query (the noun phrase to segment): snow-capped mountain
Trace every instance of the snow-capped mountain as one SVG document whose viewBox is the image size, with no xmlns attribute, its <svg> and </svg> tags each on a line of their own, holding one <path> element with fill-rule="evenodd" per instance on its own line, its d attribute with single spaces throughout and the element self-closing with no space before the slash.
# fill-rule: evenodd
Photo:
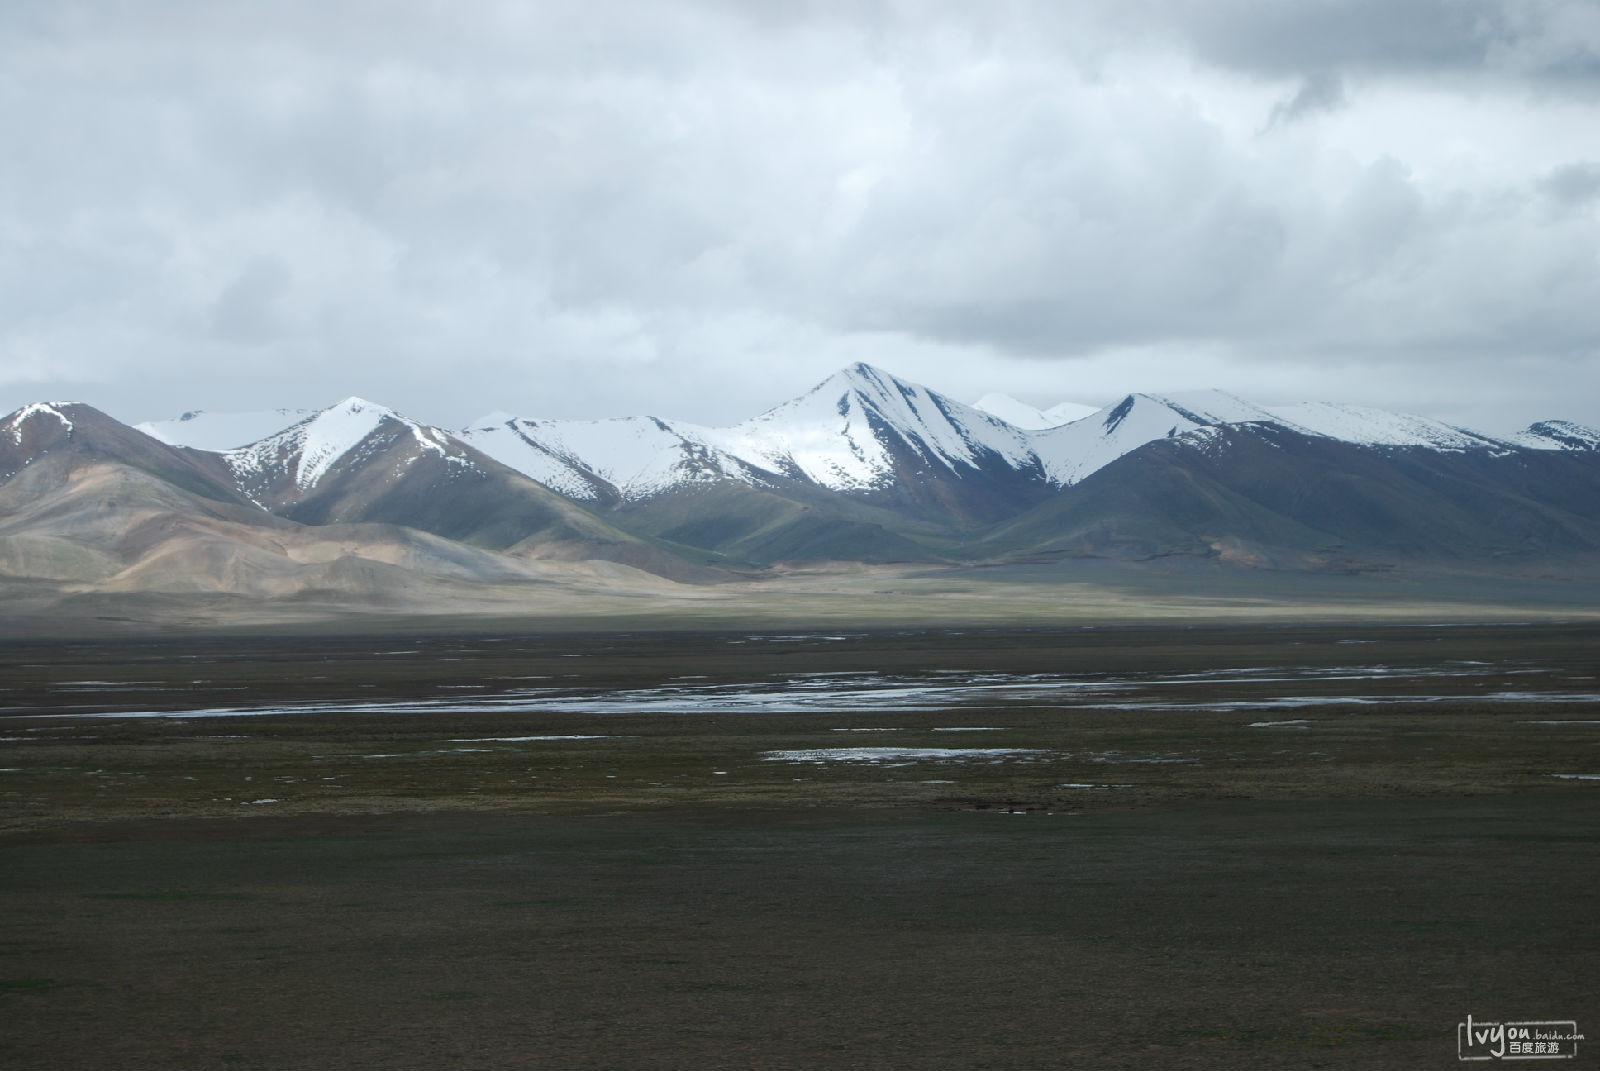
<svg viewBox="0 0 1600 1071">
<path fill-rule="evenodd" d="M 1508 445 L 1506 441 L 1425 417 L 1367 407 L 1318 402 L 1273 407 L 1268 410 L 1280 424 L 1300 431 L 1358 445 L 1420 447 L 1434 450 L 1449 451 L 1480 449 L 1503 449 Z"/>
<path fill-rule="evenodd" d="M 272 409 L 246 412 L 215 412 L 199 410 L 186 412 L 174 420 L 149 421 L 136 424 L 135 428 L 165 443 L 216 452 L 226 451 L 250 445 L 314 415 L 315 410 L 299 409 Z"/>
<path fill-rule="evenodd" d="M 1206 428 L 1265 423 L 1307 435 L 1368 447 L 1443 451 L 1574 450 L 1600 447 L 1600 431 L 1551 420 L 1505 440 L 1427 418 L 1372 408 L 1318 402 L 1262 407 L 1220 391 L 1130 395 L 1098 411 L 1066 402 L 1044 412 L 996 393 L 972 407 L 863 363 L 840 371 L 803 395 L 738 425 L 718 428 L 649 416 L 599 420 L 549 420 L 494 413 L 454 436 L 359 399 L 351 399 L 224 455 L 247 493 L 268 504 L 304 499 L 328 472 L 399 443 L 451 465 L 472 465 L 467 453 L 479 452 L 574 501 L 599 509 L 630 508 L 679 491 L 732 485 L 789 495 L 808 488 L 937 519 L 994 520 L 1075 483 L 1154 441 L 1182 437 Z M 260 426 L 269 414 L 201 414 L 141 426 L 167 441 L 202 448 Z"/>
<path fill-rule="evenodd" d="M 101 463 L 119 464 L 151 475 L 184 491 L 209 499 L 245 505 L 246 501 L 232 485 L 230 474 L 217 455 L 170 446 L 128 427 L 91 406 L 78 402 L 30 403 L 0 420 L 0 483 L 15 493 L 19 487 L 64 483 L 70 474 Z"/>
<path fill-rule="evenodd" d="M 449 435 L 358 397 L 352 397 L 251 444 L 222 452 L 223 456 L 246 493 L 261 504 L 290 502 L 305 497 L 336 467 L 347 470 L 376 456 L 398 449 L 405 452 L 402 463 L 408 465 L 424 454 L 432 454 L 448 463 L 471 467 L 473 462 Z"/>
<path fill-rule="evenodd" d="M 1016 427 L 1031 431 L 1042 430 L 1063 425 L 1090 415 L 1097 411 L 1097 407 L 1073 402 L 1062 402 L 1043 410 L 1034 407 L 1002 393 L 990 393 L 973 403 L 973 407 L 1003 420 Z"/>
<path fill-rule="evenodd" d="M 41 402 L 27 405 L 8 415 L 0 425 L 0 479 L 11 477 L 56 445 L 70 440 L 76 425 L 70 413 L 77 403 Z"/>
<path fill-rule="evenodd" d="M 1358 445 L 1443 450 L 1574 449 L 1589 441 L 1582 426 L 1550 421 L 1508 441 L 1427 418 L 1366 407 L 1317 402 L 1264 408 L 1221 391 L 1131 395 L 1098 411 L 1069 402 L 1043 412 L 996 393 L 972 407 L 860 363 L 834 375 L 804 395 L 751 420 L 723 429 L 647 417 L 594 421 L 536 420 L 497 414 L 474 423 L 461 437 L 513 468 L 577 500 L 596 503 L 638 502 L 684 486 L 730 481 L 771 488 L 787 479 L 858 497 L 881 497 L 937 473 L 947 479 L 975 477 L 1039 480 L 1052 488 L 1071 485 L 1148 443 L 1204 428 L 1258 422 Z"/>
<path fill-rule="evenodd" d="M 795 483 L 863 498 L 886 497 L 928 480 L 1040 483 L 1046 488 L 1069 486 L 1146 444 L 1208 427 L 1265 422 L 1306 434 L 1364 446 L 1440 450 L 1589 450 L 1600 448 L 1600 431 L 1564 421 L 1544 421 L 1510 438 L 1499 438 L 1417 415 L 1322 402 L 1262 407 L 1221 391 L 1131 395 L 1098 411 L 1066 402 L 1043 412 L 1000 394 L 990 394 L 972 407 L 868 365 L 857 364 L 835 374 L 805 394 L 736 426 L 716 428 L 650 416 L 595 420 L 552 420 L 493 413 L 453 436 L 357 398 L 320 412 L 200 413 L 138 426 L 166 443 L 210 450 L 289 415 L 302 417 L 290 426 L 222 451 L 247 488 L 282 482 L 304 492 L 381 428 L 454 464 L 466 464 L 463 443 L 575 501 L 606 507 L 643 501 L 682 488 L 731 482 L 771 489 Z"/>
<path fill-rule="evenodd" d="M 1566 450 L 1586 452 L 1600 451 L 1600 430 L 1567 421 L 1552 420 L 1536 422 L 1512 438 L 1517 445 L 1534 449 L 1551 450 Z"/>
<path fill-rule="evenodd" d="M 1000 486 L 1035 483 L 1042 474 L 1026 432 L 991 415 L 861 363 L 837 373 L 802 396 L 728 429 L 646 417 L 599 421 L 531 420 L 498 414 L 476 421 L 461 438 L 506 464 L 578 500 L 601 503 L 611 496 L 634 503 L 692 485 L 733 481 L 767 489 L 796 483 L 850 495 L 890 495 L 933 482 L 972 479 L 966 499 L 985 497 Z M 949 502 L 959 510 L 977 504 Z"/>
<path fill-rule="evenodd" d="M 502 464 L 449 433 L 354 396 L 258 442 L 220 455 L 243 493 L 271 513 L 307 524 L 378 522 L 403 525 L 483 547 L 517 548 L 526 541 L 586 547 L 588 557 L 645 561 L 657 556 L 626 534 L 538 482 Z M 521 549 L 535 555 L 549 551 L 530 545 Z"/>
<path fill-rule="evenodd" d="M 206 450 L 268 420 L 261 414 L 203 414 L 132 429 L 83 404 L 36 402 L 0 419 L 0 576 L 115 578 L 138 566 L 181 584 L 186 553 L 210 555 L 194 566 L 225 590 L 255 590 L 253 577 L 304 579 L 296 555 L 338 556 L 347 537 L 366 554 L 470 562 L 475 576 L 551 559 L 624 563 L 669 577 L 798 561 L 999 562 L 1069 556 L 1156 557 L 1174 554 L 1291 568 L 1364 568 L 1371 563 L 1575 563 L 1600 564 L 1600 430 L 1549 420 L 1504 439 L 1417 416 L 1325 403 L 1263 407 L 1219 391 L 1134 395 L 1065 424 L 1029 430 L 867 365 L 854 365 L 801 396 L 740 424 L 716 428 L 650 417 L 568 422 L 492 414 L 458 435 L 356 397 L 297 419 L 243 446 Z"/>
<path fill-rule="evenodd" d="M 763 486 L 781 478 L 715 446 L 716 430 L 652 417 L 638 417 L 588 421 L 523 419 L 497 412 L 479 420 L 460 433 L 462 439 L 492 457 L 575 500 L 600 503 L 641 500 L 681 485 L 728 480 Z"/>
<path fill-rule="evenodd" d="M 597 477 L 628 501 L 642 499 L 688 483 L 732 479 L 763 486 L 789 478 L 836 491 L 868 491 L 890 487 L 900 466 L 917 463 L 959 473 L 998 463 L 1023 472 L 1036 464 L 1025 433 L 1007 422 L 861 363 L 838 373 L 800 397 L 731 428 L 713 428 L 650 417 L 597 421 L 529 420 L 497 414 L 474 423 L 462 438 L 509 465 L 578 498 L 596 498 Z"/>
<path fill-rule="evenodd" d="M 1088 556 L 1122 558 L 1198 557 L 1255 567 L 1361 571 L 1422 563 L 1452 569 L 1523 567 L 1588 569 L 1600 553 L 1600 467 L 1593 452 L 1568 449 L 1525 449 L 1490 438 L 1482 449 L 1439 446 L 1431 430 L 1425 443 L 1365 443 L 1314 433 L 1277 421 L 1242 421 L 1204 425 L 1156 439 L 1074 482 L 1038 506 L 992 529 L 975 551 L 986 558 L 1021 553 L 1039 558 Z"/>
<path fill-rule="evenodd" d="M 207 618 L 206 598 L 243 595 L 252 607 L 262 600 L 321 600 L 331 606 L 405 607 L 426 612 L 467 591 L 491 598 L 507 584 L 527 590 L 559 577 L 585 584 L 586 566 L 568 568 L 549 559 L 610 559 L 673 575 L 693 571 L 682 560 L 616 531 L 553 493 L 462 448 L 475 468 L 453 465 L 429 470 L 427 449 L 401 472 L 355 461 L 363 444 L 348 448 L 365 417 L 382 429 L 391 417 L 343 405 L 298 429 L 302 445 L 330 447 L 285 466 L 326 496 L 275 512 L 243 496 L 223 455 L 164 443 L 82 403 L 37 403 L 0 418 L 0 584 L 13 611 L 18 594 L 45 600 L 144 596 L 176 601 L 178 621 L 191 626 Z M 284 515 L 311 506 L 309 524 Z M 327 466 L 313 481 L 312 460 Z"/>
<path fill-rule="evenodd" d="M 1442 452 L 1481 451 L 1499 453 L 1520 448 L 1547 450 L 1592 449 L 1600 445 L 1600 432 L 1564 422 L 1542 422 L 1512 438 L 1499 438 L 1421 416 L 1367 407 L 1318 402 L 1262 407 L 1217 390 L 1163 395 L 1133 394 L 1112 406 L 1063 426 L 1035 433 L 1032 440 L 1050 479 L 1060 486 L 1073 484 L 1152 441 L 1180 437 L 1201 429 L 1253 423 L 1269 424 L 1306 435 L 1367 447 L 1414 448 Z M 1211 441 L 1201 435 L 1195 443 Z"/>
<path fill-rule="evenodd" d="M 1274 421 L 1271 413 L 1219 390 L 1161 396 L 1146 394 L 1131 394 L 1119 402 L 1064 426 L 1035 433 L 1031 439 L 1048 479 L 1057 486 L 1073 484 L 1121 457 L 1153 441 L 1169 438 L 1203 427 L 1253 421 Z"/>
<path fill-rule="evenodd" d="M 1000 464 L 1021 472 L 1037 466 L 1026 435 L 1005 421 L 862 363 L 837 373 L 802 396 L 732 428 L 716 433 L 717 442 L 732 454 L 805 479 L 834 491 L 860 491 L 883 488 L 893 482 L 897 471 L 909 463 L 944 469 L 955 475 Z"/>
</svg>

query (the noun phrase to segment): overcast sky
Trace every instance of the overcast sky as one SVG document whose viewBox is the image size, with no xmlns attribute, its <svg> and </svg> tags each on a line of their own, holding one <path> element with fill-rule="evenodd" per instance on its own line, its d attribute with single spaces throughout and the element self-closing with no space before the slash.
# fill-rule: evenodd
<svg viewBox="0 0 1600 1071">
<path fill-rule="evenodd" d="M 1600 424 L 1600 5 L 1591 0 L 1075 0 L 1071 3 L 808 3 L 792 0 L 489 3 L 6 0 L 0 9 L 0 410 L 38 399 L 82 399 L 130 422 L 201 408 L 321 407 L 355 393 L 447 427 L 496 409 L 541 417 L 659 416 L 729 424 L 797 395 L 838 368 L 861 359 L 965 401 L 999 390 L 1035 404 L 1113 401 L 1124 393 L 1218 387 L 1263 403 L 1324 399 L 1402 408 L 1501 432 L 1547 416 Z"/>
</svg>

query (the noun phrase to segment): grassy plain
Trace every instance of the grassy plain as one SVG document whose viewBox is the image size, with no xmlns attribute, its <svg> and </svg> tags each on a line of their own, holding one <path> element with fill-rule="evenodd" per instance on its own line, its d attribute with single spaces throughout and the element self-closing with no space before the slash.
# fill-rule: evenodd
<svg viewBox="0 0 1600 1071">
<path fill-rule="evenodd" d="M 1405 1067 L 1454 1065 L 1458 1020 L 1577 1019 L 1580 1030 L 1599 1024 L 1600 780 L 1600 625 L 1255 625 L 1185 627 L 502 633 L 215 637 L 9 643 L 0 654 L 0 1065 L 11 1067 Z M 895 700 L 895 687 L 937 680 L 1017 683 L 922 705 Z M 797 682 L 868 682 L 881 704 L 783 688 Z M 653 704 L 648 712 L 595 713 L 593 702 L 620 694 Z M 841 748 L 919 751 L 854 762 Z M 539 701 L 513 710 L 497 701 L 520 692 Z M 305 703 L 343 704 L 345 713 L 306 713 Z"/>
</svg>

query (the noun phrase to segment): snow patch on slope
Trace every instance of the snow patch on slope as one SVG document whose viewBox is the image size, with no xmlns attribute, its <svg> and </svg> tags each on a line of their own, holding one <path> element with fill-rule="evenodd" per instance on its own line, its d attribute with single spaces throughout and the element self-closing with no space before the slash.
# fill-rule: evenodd
<svg viewBox="0 0 1600 1071">
<path fill-rule="evenodd" d="M 895 476 L 891 442 L 930 464 L 952 469 L 978 464 L 981 455 L 991 451 L 1019 469 L 1036 463 L 1024 432 L 998 419 L 861 364 L 840 372 L 801 397 L 732 428 L 713 428 L 649 417 L 596 421 L 521 420 L 497 414 L 476 423 L 462 437 L 498 460 L 563 493 L 591 499 L 598 494 L 593 477 L 602 480 L 627 499 L 641 499 L 687 483 L 734 479 L 762 487 L 784 477 L 806 479 L 834 490 L 862 490 L 886 486 Z"/>
<path fill-rule="evenodd" d="M 1048 422 L 1047 427 L 1058 426 L 1081 419 L 1098 411 L 1096 406 L 1067 401 L 1058 403 L 1042 411 L 1042 415 Z"/>
<path fill-rule="evenodd" d="M 592 501 L 599 497 L 596 484 L 583 460 L 544 442 L 540 428 L 561 422 L 551 421 L 522 420 L 497 411 L 477 421 L 459 434 L 462 439 L 497 461 L 572 499 Z"/>
<path fill-rule="evenodd" d="M 714 433 L 716 444 L 735 456 L 782 471 L 794 471 L 831 490 L 863 490 L 883 486 L 893 479 L 894 462 L 885 437 L 892 437 L 926 462 L 953 470 L 980 465 L 980 454 L 994 453 L 1015 469 L 1034 465 L 1034 457 L 1025 433 L 988 413 L 951 401 L 919 385 L 902 382 L 865 364 L 858 364 L 836 374 L 805 395 L 735 427 Z"/>
<path fill-rule="evenodd" d="M 1004 421 L 1015 427 L 1030 431 L 1043 430 L 1075 421 L 1096 412 L 1097 407 L 1070 402 L 1062 402 L 1043 410 L 1034 407 L 1002 393 L 990 393 L 979 399 L 972 407 Z"/>
<path fill-rule="evenodd" d="M 1270 407 L 1267 411 L 1281 423 L 1296 430 L 1360 445 L 1377 446 L 1417 446 L 1448 451 L 1506 447 L 1506 442 L 1425 417 L 1365 407 L 1322 402 L 1310 402 L 1293 405 Z"/>
<path fill-rule="evenodd" d="M 8 422 L 16 445 L 21 445 L 24 424 L 36 416 L 52 417 L 61 423 L 69 435 L 75 428 L 74 423 L 62 412 L 60 408 L 76 403 L 54 403 L 36 402 L 24 406 L 12 414 Z"/>
<path fill-rule="evenodd" d="M 446 461 L 467 468 L 474 467 L 470 458 L 464 455 L 445 433 L 402 416 L 383 406 L 353 396 L 256 443 L 221 453 L 241 482 L 271 471 L 289 475 L 300 492 L 309 490 L 387 424 L 400 424 L 416 443 L 420 452 L 405 460 L 408 466 L 424 453 L 434 453 Z"/>
<path fill-rule="evenodd" d="M 1274 420 L 1270 412 L 1221 391 L 1200 391 L 1161 396 L 1146 394 L 1130 394 L 1120 402 L 1067 425 L 1033 434 L 1032 440 L 1050 480 L 1060 486 L 1074 484 L 1121 457 L 1156 439 L 1180 436 L 1200 428 L 1224 424 Z"/>
<path fill-rule="evenodd" d="M 315 485 L 337 461 L 375 431 L 385 418 L 400 419 L 391 411 L 356 397 L 351 397 L 298 425 L 300 439 L 295 477 L 296 485 L 303 490 Z"/>
<path fill-rule="evenodd" d="M 136 429 L 169 445 L 187 447 L 220 453 L 255 443 L 314 415 L 314 411 L 302 409 L 277 409 L 247 412 L 226 412 L 192 411 L 172 420 L 148 421 L 135 425 Z"/>
<path fill-rule="evenodd" d="M 498 461 L 570 497 L 594 501 L 606 486 L 626 499 L 641 499 L 682 484 L 733 478 L 759 486 L 767 484 L 774 474 L 731 454 L 717 445 L 719 431 L 690 424 L 644 416 L 606 420 L 540 420 L 509 418 L 497 412 L 462 433 L 462 438 Z"/>
<path fill-rule="evenodd" d="M 1520 446 L 1533 449 L 1551 450 L 1600 451 L 1600 430 L 1573 422 L 1557 420 L 1536 422 L 1512 437 L 1511 441 Z"/>
</svg>

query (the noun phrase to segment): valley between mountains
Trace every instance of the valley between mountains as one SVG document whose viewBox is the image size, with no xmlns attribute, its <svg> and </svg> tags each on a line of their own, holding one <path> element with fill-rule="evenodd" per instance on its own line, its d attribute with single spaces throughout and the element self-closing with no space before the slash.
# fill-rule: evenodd
<svg viewBox="0 0 1600 1071">
<path fill-rule="evenodd" d="M 497 412 L 450 432 L 356 397 L 315 412 L 201 413 L 130 427 L 83 403 L 31 403 L 0 420 L 0 586 L 12 632 L 71 626 L 262 624 L 383 617 L 731 621 L 1058 620 L 1316 612 L 1430 615 L 1587 612 L 1600 571 L 1600 430 L 1552 419 L 1505 438 L 1385 410 L 1317 403 L 1265 408 L 1220 392 L 1129 396 L 1099 411 L 1067 404 L 1043 413 L 999 395 L 970 406 L 867 365 L 853 365 L 797 398 L 733 427 L 713 428 L 649 416 L 595 421 L 549 420 Z"/>
</svg>

